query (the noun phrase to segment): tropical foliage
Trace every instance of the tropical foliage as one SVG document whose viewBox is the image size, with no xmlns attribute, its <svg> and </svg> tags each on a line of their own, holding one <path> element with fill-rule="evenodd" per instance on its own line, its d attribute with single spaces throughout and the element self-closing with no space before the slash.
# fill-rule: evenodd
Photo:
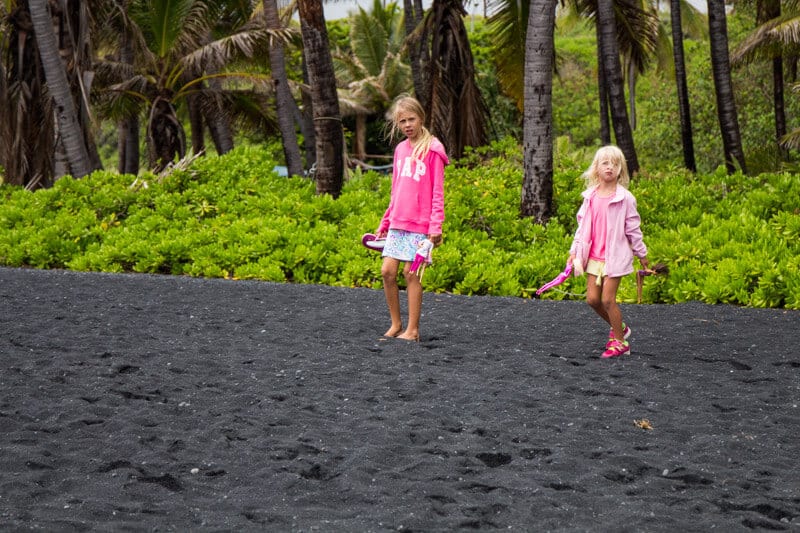
<svg viewBox="0 0 800 533">
<path fill-rule="evenodd" d="M 209 3 L 196 0 L 152 0 L 145 2 L 131 2 L 127 12 L 108 5 L 106 29 L 129 32 L 134 61 L 130 64 L 112 59 L 98 60 L 95 91 L 98 107 L 103 117 L 120 119 L 135 113 L 144 118 L 149 168 L 159 171 L 187 154 L 186 134 L 177 107 L 188 103 L 195 96 L 205 116 L 225 119 L 235 116 L 254 119 L 258 127 L 275 130 L 273 115 L 267 113 L 268 106 L 257 103 L 268 98 L 270 86 L 263 75 L 243 70 L 230 70 L 239 60 L 265 55 L 270 34 L 259 19 L 248 20 L 220 38 L 212 40 L 212 33 L 222 14 L 225 3 Z M 238 83 L 223 85 L 220 80 L 236 79 Z M 115 45 L 112 37 L 105 34 L 109 46 Z M 279 32 L 275 38 L 286 39 L 286 35 Z"/>
<path fill-rule="evenodd" d="M 276 158 L 263 148 L 240 147 L 222 157 L 198 158 L 190 168 L 162 177 L 147 173 L 137 178 L 101 171 L 84 180 L 60 180 L 54 188 L 30 193 L 16 186 L 0 188 L 0 265 L 92 271 L 153 273 L 380 288 L 380 256 L 358 245 L 361 234 L 376 227 L 389 196 L 390 178 L 373 172 L 355 174 L 336 201 L 328 195 L 316 196 L 313 184 L 302 178 L 280 178 L 272 171 Z M 800 309 L 800 182 L 790 173 L 773 173 L 754 178 L 720 171 L 697 175 L 674 171 L 642 177 L 631 186 L 638 199 L 651 261 L 669 265 L 670 275 L 646 278 L 643 303 L 701 302 Z M 564 141 L 556 144 L 555 215 L 546 226 L 519 217 L 508 206 L 517 202 L 522 153 L 515 143 L 494 144 L 447 173 L 445 239 L 425 277 L 426 291 L 466 294 L 531 297 L 535 289 L 563 269 L 584 184 L 579 177 L 584 164 Z M 581 277 L 543 295 L 555 299 L 582 299 L 586 285 Z M 636 303 L 635 277 L 627 276 L 620 290 L 621 301 Z"/>
</svg>

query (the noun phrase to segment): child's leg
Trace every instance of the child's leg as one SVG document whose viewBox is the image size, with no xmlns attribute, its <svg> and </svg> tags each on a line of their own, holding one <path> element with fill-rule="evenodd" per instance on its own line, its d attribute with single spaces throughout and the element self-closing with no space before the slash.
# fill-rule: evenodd
<svg viewBox="0 0 800 533">
<path fill-rule="evenodd" d="M 620 277 L 605 277 L 602 286 L 602 306 L 604 309 L 609 323 L 613 331 L 615 338 L 620 341 L 624 341 L 623 323 L 621 310 L 616 300 L 616 296 L 621 279 Z"/>
<path fill-rule="evenodd" d="M 417 274 L 409 272 L 409 264 L 404 267 L 404 274 L 406 281 L 406 287 L 408 302 L 408 323 L 406 329 L 398 338 L 415 341 L 419 340 L 419 321 L 420 321 L 423 292 L 421 282 Z"/>
<path fill-rule="evenodd" d="M 403 328 L 400 308 L 399 293 L 399 289 L 397 281 L 398 270 L 400 261 L 389 257 L 385 257 L 382 264 L 381 271 L 383 282 L 385 298 L 391 319 L 391 325 L 384 335 L 388 337 L 395 337 L 400 334 Z"/>
<path fill-rule="evenodd" d="M 602 297 L 603 291 L 603 285 L 597 285 L 597 276 L 592 274 L 587 274 L 587 281 L 586 285 L 587 297 L 587 304 L 605 321 L 610 325 L 611 323 L 606 309 L 603 303 Z"/>
</svg>

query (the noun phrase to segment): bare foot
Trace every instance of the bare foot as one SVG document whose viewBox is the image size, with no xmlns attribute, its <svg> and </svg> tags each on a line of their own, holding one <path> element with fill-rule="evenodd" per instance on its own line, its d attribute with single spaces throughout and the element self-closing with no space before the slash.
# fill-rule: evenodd
<svg viewBox="0 0 800 533">
<path fill-rule="evenodd" d="M 399 336 L 402 331 L 402 326 L 398 327 L 390 327 L 383 336 L 393 338 Z"/>
<path fill-rule="evenodd" d="M 419 335 L 418 333 L 410 332 L 407 329 L 406 331 L 396 337 L 399 339 L 410 341 L 418 342 L 419 340 Z"/>
</svg>

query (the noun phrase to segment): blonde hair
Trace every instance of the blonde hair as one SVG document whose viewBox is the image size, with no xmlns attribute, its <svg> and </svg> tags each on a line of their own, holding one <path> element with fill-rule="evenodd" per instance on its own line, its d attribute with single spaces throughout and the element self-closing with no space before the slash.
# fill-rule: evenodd
<svg viewBox="0 0 800 533">
<path fill-rule="evenodd" d="M 419 101 L 415 98 L 407 94 L 400 94 L 394 101 L 391 107 L 387 113 L 387 120 L 390 127 L 389 134 L 389 138 L 392 139 L 400 133 L 397 123 L 398 115 L 403 112 L 411 113 L 419 117 L 421 125 L 420 134 L 413 147 L 412 157 L 421 161 L 427 155 L 434 137 L 424 125 L 425 121 L 425 113 Z"/>
<path fill-rule="evenodd" d="M 598 149 L 590 166 L 583 174 L 582 177 L 586 182 L 587 188 L 598 184 L 600 180 L 598 173 L 598 168 L 601 162 L 605 160 L 610 160 L 616 166 L 620 168 L 620 172 L 616 181 L 625 188 L 629 186 L 630 179 L 624 154 L 621 149 L 613 145 L 607 145 Z"/>
</svg>

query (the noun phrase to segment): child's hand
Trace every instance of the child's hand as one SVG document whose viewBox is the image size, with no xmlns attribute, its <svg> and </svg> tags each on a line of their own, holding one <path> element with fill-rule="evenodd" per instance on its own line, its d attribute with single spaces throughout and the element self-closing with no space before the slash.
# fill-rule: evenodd
<svg viewBox="0 0 800 533">
<path fill-rule="evenodd" d="M 433 243 L 434 247 L 441 245 L 442 241 L 442 235 L 440 234 L 433 235 L 429 235 L 428 239 Z"/>
</svg>

